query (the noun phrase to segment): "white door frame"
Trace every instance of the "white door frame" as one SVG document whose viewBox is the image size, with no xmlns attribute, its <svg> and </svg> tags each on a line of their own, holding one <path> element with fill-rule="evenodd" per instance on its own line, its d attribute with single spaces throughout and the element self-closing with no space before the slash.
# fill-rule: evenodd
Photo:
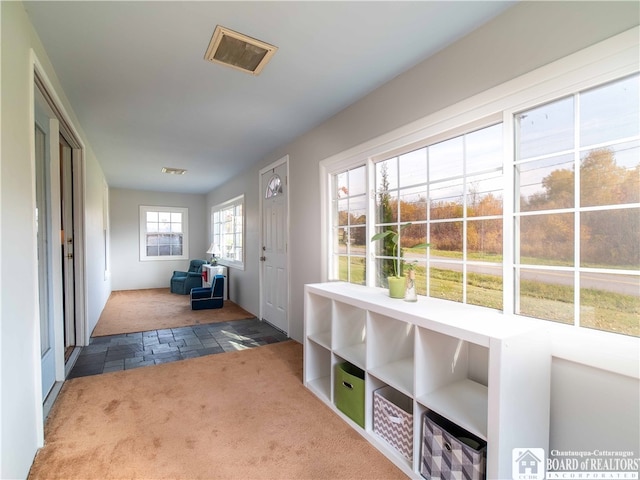
<svg viewBox="0 0 640 480">
<path fill-rule="evenodd" d="M 259 243 L 260 247 L 259 254 L 262 255 L 261 245 L 264 245 L 264 233 L 263 204 L 264 194 L 262 182 L 262 178 L 265 173 L 276 168 L 284 164 L 286 165 L 286 182 L 287 187 L 286 206 L 286 229 L 285 236 L 287 248 L 286 252 L 287 266 L 287 274 L 286 278 L 287 284 L 286 290 L 287 294 L 287 335 L 291 334 L 290 333 L 291 288 L 290 283 L 291 270 L 290 255 L 290 189 L 291 184 L 289 180 L 289 154 L 285 156 L 265 167 L 260 169 L 258 181 L 259 189 L 259 222 L 260 234 Z M 260 319 L 264 318 L 263 306 L 264 284 L 264 262 L 259 261 L 259 285 Z"/>
<path fill-rule="evenodd" d="M 85 223 L 84 219 L 85 203 L 85 171 L 84 146 L 79 135 L 46 73 L 34 51 L 31 50 L 31 92 L 30 105 L 31 125 L 35 124 L 35 105 L 37 101 L 43 106 L 51 120 L 51 124 L 58 127 L 59 133 L 63 135 L 72 148 L 72 160 L 74 164 L 74 210 L 76 243 L 74 267 L 76 278 L 76 342 L 77 346 L 88 345 L 89 335 L 87 323 L 88 316 L 86 298 L 87 287 L 86 278 Z M 60 245 L 56 243 L 50 256 L 53 260 L 51 274 L 54 316 L 59 319 L 54 328 L 54 349 L 56 362 L 56 382 L 63 382 L 66 377 L 64 355 L 65 343 L 62 319 L 62 268 L 60 258 Z M 61 192 L 56 175 L 59 170 L 59 158 L 56 154 L 56 164 L 52 166 L 53 178 L 50 187 L 50 201 L 58 205 Z M 53 215 L 50 228 L 53 233 L 61 230 L 60 215 Z M 51 148 L 58 148 L 60 135 L 51 133 Z M 38 333 L 34 338 L 39 342 L 39 322 L 37 322 Z M 32 145 L 32 163 L 35 159 L 35 152 Z M 42 377 L 39 369 L 35 378 Z M 44 434 L 39 428 L 39 436 Z M 42 403 L 38 408 L 42 412 Z M 32 180 L 35 186 L 35 175 Z M 41 94 L 36 95 L 36 89 Z"/>
</svg>

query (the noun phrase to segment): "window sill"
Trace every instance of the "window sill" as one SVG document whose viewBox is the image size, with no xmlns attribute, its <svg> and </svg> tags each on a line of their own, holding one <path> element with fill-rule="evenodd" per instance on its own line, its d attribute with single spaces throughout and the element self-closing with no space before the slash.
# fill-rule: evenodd
<svg viewBox="0 0 640 480">
<path fill-rule="evenodd" d="M 235 269 L 244 271 L 245 269 L 244 263 L 222 260 L 218 260 L 217 264 L 220 265 Z"/>
<path fill-rule="evenodd" d="M 164 261 L 179 261 L 190 260 L 190 258 L 185 256 L 159 256 L 157 257 L 144 257 L 140 258 L 141 263 L 142 262 Z"/>
</svg>

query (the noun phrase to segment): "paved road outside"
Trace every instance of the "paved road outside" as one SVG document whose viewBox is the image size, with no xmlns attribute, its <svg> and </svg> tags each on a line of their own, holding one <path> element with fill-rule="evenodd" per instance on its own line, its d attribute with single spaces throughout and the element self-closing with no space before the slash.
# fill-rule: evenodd
<svg viewBox="0 0 640 480">
<path fill-rule="evenodd" d="M 627 295 L 640 296 L 640 280 L 637 276 L 602 273 L 580 273 L 580 283 L 582 288 L 597 289 Z M 530 269 L 521 271 L 521 279 L 541 282 L 551 284 L 572 286 L 574 282 L 574 273 L 561 271 L 543 271 Z M 502 264 L 493 265 L 487 264 L 479 265 L 467 264 L 467 272 L 502 276 Z M 462 271 L 462 265 L 442 257 L 433 257 L 431 266 L 456 271 Z M 417 255 L 405 254 L 405 259 L 409 260 L 419 258 L 424 258 Z"/>
</svg>

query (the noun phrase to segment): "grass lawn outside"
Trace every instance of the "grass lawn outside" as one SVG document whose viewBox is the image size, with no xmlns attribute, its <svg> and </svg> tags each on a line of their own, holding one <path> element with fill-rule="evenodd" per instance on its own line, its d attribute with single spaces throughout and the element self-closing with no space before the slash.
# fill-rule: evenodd
<svg viewBox="0 0 640 480">
<path fill-rule="evenodd" d="M 634 336 L 640 336 L 640 297 L 615 293 L 596 289 L 582 289 L 580 296 L 580 326 Z M 574 287 L 534 281 L 521 281 L 520 286 L 520 303 L 519 314 L 526 316 L 568 324 L 574 324 Z M 503 295 L 502 278 L 497 276 L 473 273 L 468 273 L 467 278 L 467 303 L 502 310 Z M 463 273 L 451 270 L 430 268 L 430 296 L 447 300 L 463 302 Z M 365 258 L 353 258 L 351 266 L 351 283 L 365 284 Z M 416 288 L 418 295 L 427 295 L 426 269 L 420 266 L 416 266 Z M 348 281 L 346 257 L 340 257 L 340 280 Z"/>
</svg>

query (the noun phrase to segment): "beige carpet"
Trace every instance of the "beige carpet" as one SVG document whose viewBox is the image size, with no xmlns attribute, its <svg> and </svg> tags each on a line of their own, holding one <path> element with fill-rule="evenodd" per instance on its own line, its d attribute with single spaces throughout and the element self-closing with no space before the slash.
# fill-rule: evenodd
<svg viewBox="0 0 640 480">
<path fill-rule="evenodd" d="M 249 350 L 215 355 L 126 371 L 73 379 L 66 382 L 51 412 L 45 428 L 45 447 L 39 451 L 28 479 L 292 479 L 398 479 L 407 477 L 301 384 L 302 346 L 293 340 Z"/>
<path fill-rule="evenodd" d="M 191 310 L 189 295 L 172 294 L 168 288 L 161 289 L 127 290 L 112 292 L 91 336 L 101 336 L 190 326 L 251 318 L 256 317 L 229 300 L 225 300 L 223 309 Z"/>
</svg>

